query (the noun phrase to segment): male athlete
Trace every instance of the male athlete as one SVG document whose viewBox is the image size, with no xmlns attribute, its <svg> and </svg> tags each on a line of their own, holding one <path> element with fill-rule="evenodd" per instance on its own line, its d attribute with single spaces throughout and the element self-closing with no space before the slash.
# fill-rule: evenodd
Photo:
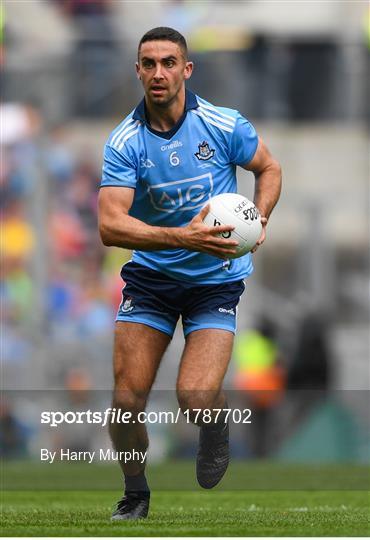
<svg viewBox="0 0 370 540">
<path fill-rule="evenodd" d="M 182 318 L 185 341 L 177 381 L 177 394 L 181 409 L 222 409 L 227 407 L 222 388 L 222 382 L 230 360 L 236 324 L 235 310 L 244 287 L 243 281 L 252 271 L 251 254 L 229 261 L 228 256 L 234 253 L 237 242 L 219 236 L 220 232 L 232 231 L 232 226 L 209 227 L 203 223 L 209 198 L 224 192 L 237 192 L 236 165 L 255 173 L 255 203 L 262 217 L 263 232 L 254 249 L 263 243 L 268 218 L 279 197 L 281 185 L 281 167 L 271 155 L 251 124 L 235 110 L 215 106 L 185 89 L 185 81 L 191 77 L 193 65 L 188 59 L 186 42 L 183 36 L 171 28 L 161 27 L 146 32 L 139 44 L 136 71 L 144 89 L 144 99 L 111 134 L 105 147 L 103 174 L 99 199 L 99 229 L 104 245 L 133 249 L 132 260 L 123 267 L 121 275 L 124 281 L 122 300 L 117 316 L 114 349 L 114 407 L 137 414 L 145 409 L 147 399 L 163 355 L 172 337 L 178 318 Z M 209 424 L 198 415 L 199 445 L 196 471 L 199 484 L 204 488 L 212 488 L 222 479 L 229 462 L 228 427 L 224 414 L 213 415 L 215 420 Z M 144 518 L 148 515 L 150 493 L 144 471 L 145 465 L 138 461 L 121 464 L 125 482 L 125 493 L 112 516 L 113 521 Z M 115 450 L 145 452 L 149 444 L 144 423 L 112 423 L 110 433 Z"/>
</svg>

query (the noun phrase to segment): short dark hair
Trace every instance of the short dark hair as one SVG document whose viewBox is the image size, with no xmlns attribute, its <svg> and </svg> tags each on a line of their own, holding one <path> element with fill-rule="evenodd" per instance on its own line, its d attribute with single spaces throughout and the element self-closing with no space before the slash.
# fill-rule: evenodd
<svg viewBox="0 0 370 540">
<path fill-rule="evenodd" d="M 168 27 L 157 27 L 150 30 L 144 34 L 139 43 L 138 48 L 138 55 L 142 44 L 149 41 L 157 41 L 161 40 L 166 41 L 170 41 L 178 44 L 183 51 L 186 60 L 188 56 L 188 50 L 186 41 L 183 35 L 176 30 L 172 28 Z"/>
</svg>

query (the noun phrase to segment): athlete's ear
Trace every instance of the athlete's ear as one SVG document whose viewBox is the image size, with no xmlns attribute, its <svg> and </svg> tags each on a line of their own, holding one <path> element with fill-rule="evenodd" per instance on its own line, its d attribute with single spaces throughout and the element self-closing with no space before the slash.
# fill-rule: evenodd
<svg viewBox="0 0 370 540">
<path fill-rule="evenodd" d="M 135 65 L 137 77 L 140 81 L 141 80 L 140 71 L 140 67 L 138 62 L 136 62 Z"/>
<path fill-rule="evenodd" d="M 193 70 L 194 66 L 193 62 L 186 62 L 184 77 L 185 79 L 189 79 L 191 77 Z"/>
</svg>

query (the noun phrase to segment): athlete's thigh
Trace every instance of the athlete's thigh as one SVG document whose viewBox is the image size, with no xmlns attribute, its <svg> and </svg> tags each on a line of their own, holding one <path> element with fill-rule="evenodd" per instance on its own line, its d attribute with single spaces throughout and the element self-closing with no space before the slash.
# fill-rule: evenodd
<svg viewBox="0 0 370 540">
<path fill-rule="evenodd" d="M 218 392 L 220 389 L 231 357 L 234 335 L 231 331 L 220 329 L 204 329 L 191 332 L 188 334 L 180 365 L 177 384 L 178 390 L 192 391 L 197 390 L 213 391 Z"/>
<path fill-rule="evenodd" d="M 169 335 L 144 324 L 118 321 L 116 324 L 114 344 L 114 352 L 113 356 L 115 387 L 118 390 L 130 390 L 144 395 L 148 394 L 153 383 L 162 357 L 171 339 Z"/>
</svg>

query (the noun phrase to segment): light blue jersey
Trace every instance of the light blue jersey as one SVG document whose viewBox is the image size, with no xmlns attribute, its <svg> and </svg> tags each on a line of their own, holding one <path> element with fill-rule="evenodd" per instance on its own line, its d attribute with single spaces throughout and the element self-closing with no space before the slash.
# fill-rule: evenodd
<svg viewBox="0 0 370 540">
<path fill-rule="evenodd" d="M 129 187 L 135 189 L 134 201 L 129 214 L 152 226 L 177 227 L 187 225 L 212 196 L 227 192 L 237 193 L 236 166 L 248 163 L 254 156 L 258 143 L 256 130 L 238 111 L 214 106 L 187 90 L 184 115 L 172 130 L 164 133 L 153 130 L 146 121 L 144 99 L 111 134 L 105 146 L 103 172 L 101 186 Z M 134 251 L 132 260 L 147 267 L 181 280 L 205 284 L 210 284 L 240 280 L 251 274 L 253 268 L 250 254 L 228 262 L 206 254 L 180 249 L 168 249 L 155 251 Z"/>
</svg>

